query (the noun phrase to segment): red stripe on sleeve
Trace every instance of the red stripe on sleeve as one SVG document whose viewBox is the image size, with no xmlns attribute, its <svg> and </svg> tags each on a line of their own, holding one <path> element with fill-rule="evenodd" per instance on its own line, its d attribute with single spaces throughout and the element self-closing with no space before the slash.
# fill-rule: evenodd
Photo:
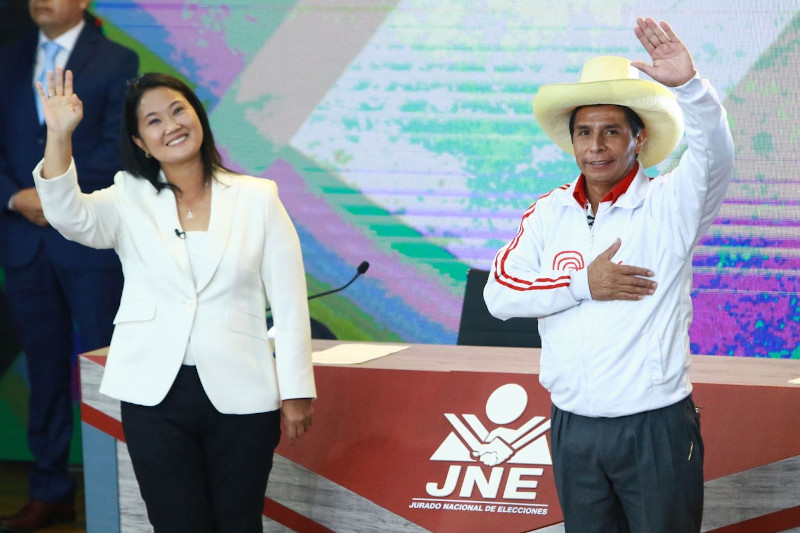
<svg viewBox="0 0 800 533">
<path fill-rule="evenodd" d="M 532 205 L 528 209 L 524 214 L 521 221 L 518 232 L 514 239 L 504 248 L 499 251 L 495 258 L 494 266 L 495 268 L 495 278 L 497 282 L 504 286 L 518 291 L 539 290 L 547 290 L 569 286 L 570 282 L 570 276 L 568 275 L 555 278 L 537 278 L 531 281 L 510 275 L 505 269 L 505 264 L 508 257 L 511 253 L 517 247 L 524 232 L 524 221 L 535 212 L 536 205 L 539 200 L 548 196 L 558 190 L 565 190 L 569 188 L 569 184 L 566 184 L 544 195 Z"/>
</svg>

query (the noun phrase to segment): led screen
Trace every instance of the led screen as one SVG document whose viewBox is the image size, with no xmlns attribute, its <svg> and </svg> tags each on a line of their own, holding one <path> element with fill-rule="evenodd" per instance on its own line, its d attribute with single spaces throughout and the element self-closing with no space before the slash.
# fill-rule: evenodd
<svg viewBox="0 0 800 533">
<path fill-rule="evenodd" d="M 96 2 L 93 9 L 105 23 L 107 34 L 137 49 L 146 68 L 176 73 L 192 84 L 207 105 L 219 146 L 231 168 L 275 180 L 301 235 L 310 293 L 345 284 L 363 259 L 371 262 L 368 273 L 341 294 L 312 301 L 312 314 L 341 338 L 455 344 L 468 268 L 487 268 L 495 252 L 515 234 L 523 211 L 541 195 L 577 177 L 575 161 L 549 142 L 532 118 L 531 101 L 540 84 L 577 81 L 583 61 L 594 55 L 609 54 L 643 59 L 645 55 L 632 31 L 636 16 L 648 15 L 669 21 L 693 53 L 699 72 L 717 88 L 728 111 L 737 153 L 736 176 L 718 218 L 694 253 L 692 353 L 800 358 L 798 279 L 800 242 L 797 91 L 800 62 L 798 2 L 704 1 L 460 1 L 298 1 L 166 2 L 131 0 Z M 673 168 L 686 145 L 681 145 L 668 159 L 648 172 L 653 175 Z"/>
</svg>

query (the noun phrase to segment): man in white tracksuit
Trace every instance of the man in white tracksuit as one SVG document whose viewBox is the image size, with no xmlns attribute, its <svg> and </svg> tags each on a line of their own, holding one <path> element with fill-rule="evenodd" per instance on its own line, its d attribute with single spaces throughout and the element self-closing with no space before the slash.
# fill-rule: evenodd
<svg viewBox="0 0 800 533">
<path fill-rule="evenodd" d="M 567 532 L 700 532 L 703 500 L 703 446 L 687 373 L 690 362 L 688 329 L 691 322 L 692 252 L 718 211 L 733 173 L 734 152 L 725 112 L 714 89 L 698 75 L 689 52 L 667 23 L 639 18 L 634 32 L 652 59 L 652 64 L 615 57 L 595 57 L 585 64 L 580 83 L 544 85 L 534 98 L 534 115 L 545 133 L 561 148 L 574 154 L 582 174 L 573 182 L 547 193 L 525 212 L 517 236 L 497 253 L 484 294 L 489 311 L 499 318 L 538 317 L 542 344 L 540 382 L 550 391 L 553 407 L 551 434 L 555 477 Z M 688 147 L 675 170 L 652 180 L 643 170 L 665 159 L 677 145 L 685 129 Z M 637 68 L 659 83 L 638 79 Z"/>
</svg>

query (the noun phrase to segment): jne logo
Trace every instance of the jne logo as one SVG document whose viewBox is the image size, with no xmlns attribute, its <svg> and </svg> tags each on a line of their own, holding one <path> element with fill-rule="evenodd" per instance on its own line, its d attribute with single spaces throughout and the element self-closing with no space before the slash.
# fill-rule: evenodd
<svg viewBox="0 0 800 533">
<path fill-rule="evenodd" d="M 528 403 L 528 397 L 524 388 L 516 384 L 507 384 L 499 387 L 488 397 L 485 413 L 491 429 L 475 414 L 444 413 L 452 430 L 432 455 L 430 460 L 462 464 L 451 464 L 444 482 L 427 482 L 426 493 L 433 498 L 416 498 L 410 507 L 415 508 L 491 511 L 498 512 L 523 512 L 527 514 L 546 514 L 546 505 L 527 504 L 532 507 L 545 507 L 537 510 L 512 511 L 495 505 L 485 508 L 487 504 L 498 504 L 497 499 L 532 501 L 536 499 L 536 487 L 544 471 L 541 466 L 534 467 L 529 465 L 552 465 L 546 433 L 550 428 L 550 420 L 542 416 L 535 416 L 526 420 L 522 418 Z M 469 500 L 453 499 L 456 495 Z M 479 496 L 483 501 L 475 501 Z"/>
</svg>

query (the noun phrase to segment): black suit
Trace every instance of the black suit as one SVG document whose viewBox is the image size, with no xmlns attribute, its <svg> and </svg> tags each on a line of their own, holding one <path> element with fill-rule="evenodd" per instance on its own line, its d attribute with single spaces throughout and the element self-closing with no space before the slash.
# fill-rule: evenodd
<svg viewBox="0 0 800 533">
<path fill-rule="evenodd" d="M 53 228 L 34 225 L 21 215 L 5 209 L 12 195 L 22 189 L 33 187 L 32 170 L 43 156 L 47 128 L 39 123 L 34 100 L 33 81 L 38 34 L 34 32 L 0 50 L 0 154 L 0 265 L 5 268 L 7 293 L 20 343 L 27 356 L 31 392 L 28 434 L 30 448 L 38 465 L 31 476 L 30 492 L 33 499 L 51 502 L 65 502 L 73 499 L 74 485 L 65 470 L 72 430 L 70 357 L 73 352 L 73 324 L 77 324 L 83 349 L 93 349 L 110 343 L 113 316 L 118 306 L 122 283 L 119 261 L 113 251 L 90 249 L 66 240 Z M 109 186 L 120 165 L 118 150 L 125 81 L 137 75 L 138 59 L 134 52 L 108 40 L 94 27 L 87 25 L 80 34 L 65 67 L 75 74 L 75 91 L 84 104 L 84 117 L 73 136 L 73 149 L 82 189 L 87 192 Z"/>
</svg>

